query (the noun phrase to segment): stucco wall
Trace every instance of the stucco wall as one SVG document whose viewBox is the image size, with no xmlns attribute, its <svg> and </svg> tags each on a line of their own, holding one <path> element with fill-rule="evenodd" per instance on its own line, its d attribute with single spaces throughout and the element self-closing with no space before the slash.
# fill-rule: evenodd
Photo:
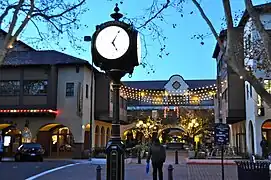
<svg viewBox="0 0 271 180">
<path fill-rule="evenodd" d="M 260 143 L 262 139 L 262 132 L 261 128 L 264 121 L 270 119 L 271 119 L 271 109 L 269 108 L 265 108 L 265 116 L 258 116 L 257 113 L 257 104 L 258 96 L 253 87 L 252 90 L 252 97 L 249 96 L 250 92 L 247 93 L 247 90 L 246 85 L 250 86 L 249 82 L 245 82 L 246 100 L 246 118 L 247 116 L 246 125 L 246 129 L 247 131 L 246 136 L 248 152 L 251 153 L 253 152 L 251 143 L 251 139 L 253 136 L 254 142 L 254 150 L 255 154 L 257 154 L 261 155 L 261 150 Z M 245 28 L 244 38 L 248 40 L 248 34 L 251 34 L 251 39 L 250 39 L 252 42 L 258 39 L 259 35 L 252 23 L 250 18 L 250 20 L 246 23 Z M 260 17 L 266 29 L 271 29 L 271 25 L 269 22 L 271 18 L 271 14 L 269 13 L 265 13 L 267 14 L 262 14 Z M 260 71 L 255 72 L 256 77 L 258 77 L 267 78 L 264 72 Z M 250 60 L 250 64 L 254 67 L 256 66 L 256 62 L 252 60 Z M 253 127 L 253 135 L 249 124 L 251 120 Z M 252 44 L 252 49 L 253 47 L 253 42 Z M 250 88 L 247 89 L 250 91 Z M 248 61 L 248 59 L 245 60 Z"/>
</svg>

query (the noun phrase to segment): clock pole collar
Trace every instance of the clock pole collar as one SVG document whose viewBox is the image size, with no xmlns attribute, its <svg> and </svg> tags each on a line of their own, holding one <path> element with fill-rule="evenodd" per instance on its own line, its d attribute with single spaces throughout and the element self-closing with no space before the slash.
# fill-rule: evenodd
<svg viewBox="0 0 271 180">
<path fill-rule="evenodd" d="M 116 3 L 116 7 L 114 9 L 115 13 L 112 13 L 111 16 L 115 21 L 119 21 L 119 18 L 120 20 L 123 16 L 123 14 L 119 13 L 120 10 L 118 6 L 118 3 Z"/>
</svg>

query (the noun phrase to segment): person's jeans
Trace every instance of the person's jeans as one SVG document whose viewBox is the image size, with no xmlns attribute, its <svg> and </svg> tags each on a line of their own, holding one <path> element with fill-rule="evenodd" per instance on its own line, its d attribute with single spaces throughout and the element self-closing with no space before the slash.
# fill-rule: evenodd
<svg viewBox="0 0 271 180">
<path fill-rule="evenodd" d="M 163 180 L 163 163 L 161 162 L 157 163 L 159 162 L 154 162 L 153 164 L 152 162 L 153 170 L 153 180 L 157 180 L 157 170 L 159 175 L 159 180 Z"/>
</svg>

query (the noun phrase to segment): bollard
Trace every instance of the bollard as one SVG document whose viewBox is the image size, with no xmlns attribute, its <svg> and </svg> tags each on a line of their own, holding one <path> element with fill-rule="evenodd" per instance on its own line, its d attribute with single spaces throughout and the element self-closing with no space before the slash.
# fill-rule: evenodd
<svg viewBox="0 0 271 180">
<path fill-rule="evenodd" d="M 175 154 L 175 164 L 178 164 L 178 151 L 176 149 Z"/>
<path fill-rule="evenodd" d="M 256 163 L 255 157 L 253 153 L 250 157 L 250 162 L 252 163 Z"/>
<path fill-rule="evenodd" d="M 168 180 L 173 180 L 173 169 L 174 169 L 172 165 L 170 164 L 168 167 Z"/>
<path fill-rule="evenodd" d="M 141 164 L 141 153 L 139 149 L 138 152 L 138 164 Z"/>
<path fill-rule="evenodd" d="M 98 165 L 96 169 L 96 180 L 101 180 L 101 169 L 102 169 L 100 165 Z"/>
</svg>

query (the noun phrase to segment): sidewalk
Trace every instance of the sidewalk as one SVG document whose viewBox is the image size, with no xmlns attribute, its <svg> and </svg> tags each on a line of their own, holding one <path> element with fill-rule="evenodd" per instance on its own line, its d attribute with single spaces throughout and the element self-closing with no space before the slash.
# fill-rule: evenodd
<svg viewBox="0 0 271 180">
<path fill-rule="evenodd" d="M 215 165 L 198 165 L 200 164 L 187 165 L 185 159 L 187 156 L 186 152 L 179 151 L 179 164 L 175 164 L 175 151 L 167 151 L 167 158 L 163 168 L 164 176 L 164 180 L 168 180 L 168 168 L 169 164 L 173 164 L 173 172 L 174 180 L 217 180 L 221 179 L 221 166 Z M 70 180 L 96 180 L 96 169 L 98 165 L 91 164 L 89 160 L 70 160 L 76 162 L 81 162 L 80 164 L 51 173 L 38 179 L 41 180 L 61 179 Z M 125 163 L 125 180 L 152 180 L 152 166 L 150 172 L 146 175 L 146 160 L 142 158 L 142 164 L 137 164 L 137 158 L 132 159 L 130 164 Z M 237 173 L 236 166 L 225 165 L 225 180 L 237 180 Z M 106 180 L 106 168 L 105 164 L 101 164 L 102 170 L 101 169 L 102 176 L 102 180 Z"/>
</svg>

